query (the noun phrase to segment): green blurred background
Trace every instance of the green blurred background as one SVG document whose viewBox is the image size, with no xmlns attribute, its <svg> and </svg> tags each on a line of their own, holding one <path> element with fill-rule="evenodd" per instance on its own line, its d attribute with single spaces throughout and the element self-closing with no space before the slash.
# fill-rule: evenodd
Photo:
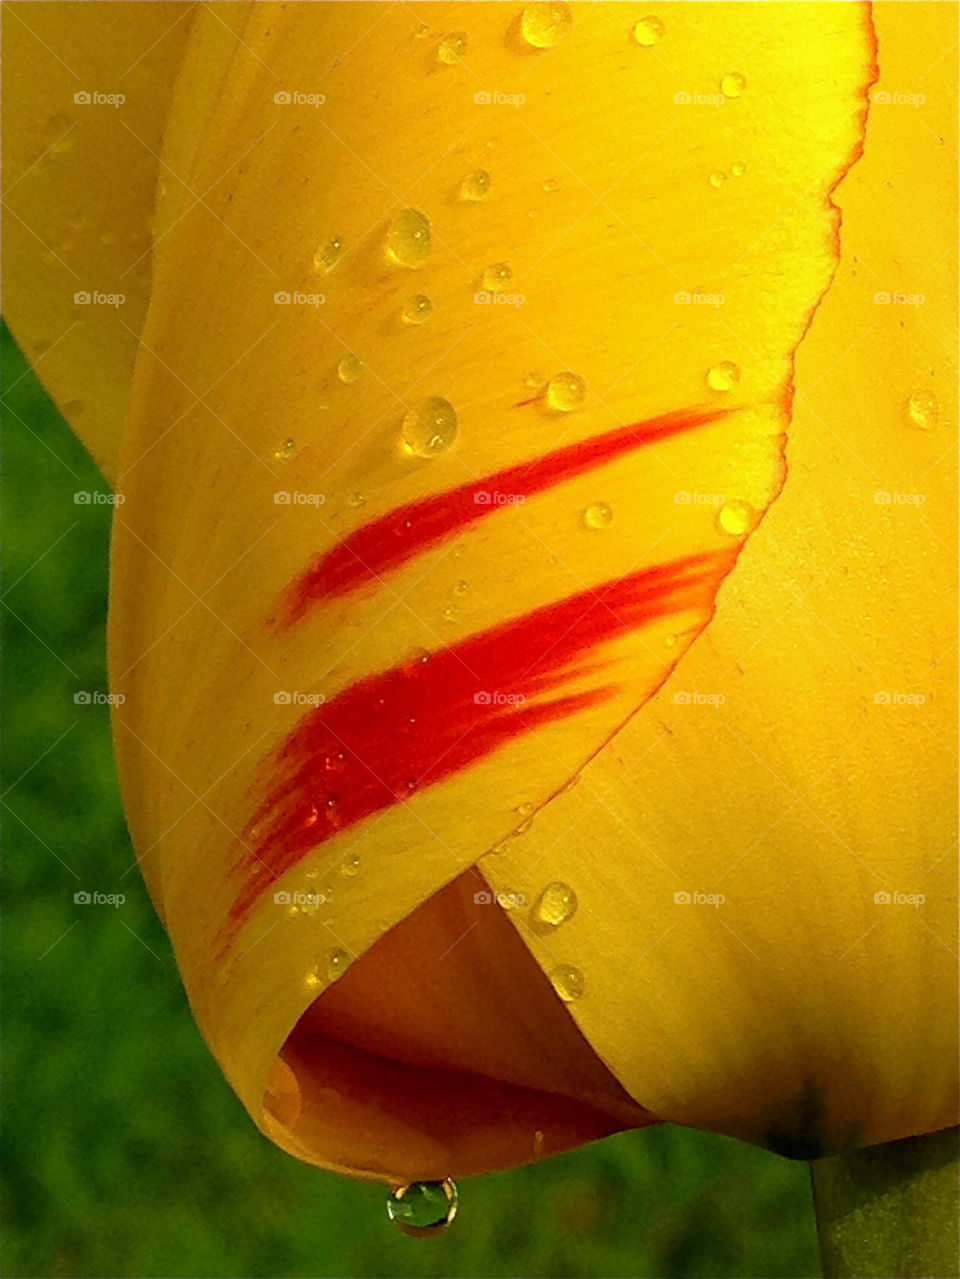
<svg viewBox="0 0 960 1279">
<path fill-rule="evenodd" d="M 542 1164 L 463 1183 L 458 1220 L 442 1238 L 415 1241 L 399 1234 L 386 1220 L 384 1190 L 307 1168 L 279 1151 L 256 1131 L 214 1064 L 191 1019 L 173 958 L 134 865 L 114 771 L 107 708 L 74 703 L 76 691 L 105 691 L 105 625 L 110 506 L 74 504 L 74 492 L 109 490 L 3 330 L 2 337 L 3 411 L 3 782 L 4 1178 L 3 1272 L 10 1276 L 540 1276 L 775 1277 L 819 1275 L 808 1168 L 723 1138 L 667 1127 L 626 1134 Z M 121 908 L 75 904 L 74 892 L 124 893 Z"/>
</svg>

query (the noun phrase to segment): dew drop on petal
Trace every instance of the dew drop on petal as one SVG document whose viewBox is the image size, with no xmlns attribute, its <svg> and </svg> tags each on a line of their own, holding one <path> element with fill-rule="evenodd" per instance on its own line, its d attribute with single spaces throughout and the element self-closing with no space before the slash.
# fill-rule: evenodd
<svg viewBox="0 0 960 1279">
<path fill-rule="evenodd" d="M 485 268 L 482 278 L 483 288 L 488 291 L 494 292 L 505 288 L 513 278 L 512 268 L 506 262 L 497 262 Z"/>
<path fill-rule="evenodd" d="M 743 176 L 746 171 L 746 166 L 744 162 L 738 161 L 731 166 L 731 172 L 734 177 L 738 177 Z"/>
<path fill-rule="evenodd" d="M 343 249 L 343 240 L 339 237 L 335 237 L 315 251 L 313 262 L 315 269 L 327 273 L 335 267 L 340 259 Z"/>
<path fill-rule="evenodd" d="M 608 503 L 594 503 L 583 511 L 583 522 L 586 527 L 593 530 L 599 530 L 607 527 L 612 523 L 614 516 L 612 508 Z"/>
<path fill-rule="evenodd" d="M 430 316 L 433 308 L 430 298 L 422 294 L 417 294 L 408 299 L 402 310 L 402 318 L 405 323 L 415 325 L 423 324 Z"/>
<path fill-rule="evenodd" d="M 549 974 L 550 980 L 555 990 L 562 1000 L 566 1002 L 572 1002 L 581 997 L 583 993 L 585 984 L 583 975 L 580 969 L 572 965 L 560 964 L 553 968 Z"/>
<path fill-rule="evenodd" d="M 357 380 L 361 372 L 362 364 L 358 356 L 353 353 L 349 353 L 340 360 L 337 367 L 337 376 L 342 383 L 351 384 Z"/>
<path fill-rule="evenodd" d="M 560 184 L 558 178 L 552 177 L 541 182 L 542 190 L 549 193 L 557 190 Z"/>
<path fill-rule="evenodd" d="M 732 71 L 724 75 L 720 82 L 720 89 L 724 96 L 728 98 L 736 98 L 740 97 L 746 87 L 746 79 L 744 75 L 736 71 Z"/>
<path fill-rule="evenodd" d="M 710 368 L 706 376 L 708 384 L 712 389 L 725 392 L 730 390 L 740 381 L 741 373 L 740 367 L 730 361 L 724 361 Z"/>
<path fill-rule="evenodd" d="M 711 185 L 716 189 L 721 188 L 727 179 L 726 174 L 722 171 L 716 170 L 711 173 L 709 180 Z"/>
<path fill-rule="evenodd" d="M 405 414 L 402 427 L 402 443 L 408 452 L 419 457 L 430 458 L 449 449 L 457 437 L 458 423 L 456 411 L 450 402 L 439 397 L 430 397 Z"/>
<path fill-rule="evenodd" d="M 360 863 L 360 859 L 358 855 L 354 854 L 347 857 L 341 864 L 339 869 L 342 876 L 349 878 L 355 877 L 358 872 Z"/>
<path fill-rule="evenodd" d="M 586 385 L 582 378 L 571 372 L 561 372 L 549 380 L 546 390 L 546 400 L 549 408 L 562 412 L 570 412 L 582 406 L 586 397 Z"/>
<path fill-rule="evenodd" d="M 278 447 L 274 453 L 274 458 L 278 460 L 287 460 L 294 454 L 296 447 L 295 441 L 291 438 L 286 438 Z"/>
<path fill-rule="evenodd" d="M 736 500 L 725 504 L 719 511 L 717 515 L 717 521 L 721 529 L 725 532 L 735 536 L 743 536 L 753 528 L 756 522 L 756 512 L 750 504 L 744 501 Z"/>
<path fill-rule="evenodd" d="M 440 1181 L 416 1182 L 393 1189 L 387 1201 L 388 1218 L 404 1233 L 413 1237 L 422 1237 L 436 1234 L 445 1229 L 455 1218 L 458 1207 L 458 1193 L 456 1185 L 451 1178 Z"/>
<path fill-rule="evenodd" d="M 633 34 L 637 44 L 643 47 L 649 47 L 654 45 L 663 37 L 665 29 L 662 21 L 656 16 L 648 15 L 637 22 L 633 30 Z"/>
<path fill-rule="evenodd" d="M 555 929 L 573 917 L 577 910 L 578 900 L 575 891 L 567 884 L 561 881 L 555 881 L 548 884 L 541 893 L 533 909 L 533 918 L 536 925 L 544 930 Z"/>
<path fill-rule="evenodd" d="M 460 187 L 460 198 L 466 201 L 480 201 L 485 199 L 489 194 L 492 182 L 490 173 L 484 169 L 477 169 L 466 176 L 463 180 Z"/>
<path fill-rule="evenodd" d="M 386 244 L 388 256 L 397 264 L 410 268 L 420 268 L 429 258 L 431 248 L 431 236 L 429 220 L 423 213 L 413 209 L 405 209 L 395 217 L 389 227 Z"/>
<path fill-rule="evenodd" d="M 905 424 L 913 428 L 924 430 L 931 430 L 938 424 L 940 408 L 936 395 L 931 391 L 923 389 L 916 389 L 911 392 L 903 403 L 902 414 Z"/>
<path fill-rule="evenodd" d="M 438 56 L 441 62 L 447 65 L 455 65 L 465 55 L 468 45 L 468 37 L 464 32 L 460 31 L 446 35 L 441 41 L 438 50 Z"/>
<path fill-rule="evenodd" d="M 540 49 L 552 48 L 572 27 L 573 19 L 569 4 L 563 3 L 534 3 L 526 6 L 522 13 L 520 27 L 523 38 L 530 46 Z"/>
</svg>

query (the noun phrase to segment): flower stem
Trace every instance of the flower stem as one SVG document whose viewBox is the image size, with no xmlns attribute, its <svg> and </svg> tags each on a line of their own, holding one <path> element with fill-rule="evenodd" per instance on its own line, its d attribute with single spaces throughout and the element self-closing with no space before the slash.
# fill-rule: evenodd
<svg viewBox="0 0 960 1279">
<path fill-rule="evenodd" d="M 824 1279 L 867 1279 L 874 1276 L 898 1279 L 956 1279 L 960 1270 L 958 1238 L 958 1129 L 949 1129 L 929 1135 L 861 1149 L 815 1161 L 811 1165 L 816 1214 Z"/>
</svg>

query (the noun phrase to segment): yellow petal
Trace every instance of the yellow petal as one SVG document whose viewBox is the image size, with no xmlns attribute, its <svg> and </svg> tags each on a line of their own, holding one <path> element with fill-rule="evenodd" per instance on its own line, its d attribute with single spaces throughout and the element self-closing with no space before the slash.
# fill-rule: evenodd
<svg viewBox="0 0 960 1279">
<path fill-rule="evenodd" d="M 189 28 L 190 4 L 76 3 L 70 0 L 3 6 L 4 50 L 4 316 L 59 409 L 112 482 L 137 346 L 149 296 L 152 222 L 162 130 Z"/>
<path fill-rule="evenodd" d="M 716 1082 L 738 1084 L 726 1038 L 681 1038 L 703 1019 L 703 993 L 736 989 L 740 971 L 694 937 L 694 958 L 655 988 L 637 938 L 659 914 L 661 886 L 622 828 L 593 821 L 591 777 L 616 779 L 622 754 L 649 782 L 639 801 L 628 786 L 614 808 L 628 825 L 708 822 L 703 795 L 724 794 L 734 762 L 707 727 L 677 750 L 681 765 L 632 743 L 655 718 L 637 712 L 711 618 L 715 593 L 782 486 L 793 355 L 837 261 L 837 216 L 829 194 L 857 153 L 873 49 L 863 6 L 671 6 L 655 54 L 633 36 L 634 6 L 574 6 L 572 30 L 550 49 L 525 44 L 518 12 L 496 4 L 243 9 L 230 42 L 215 11 L 201 11 L 175 104 L 167 151 L 187 186 L 210 193 L 201 206 L 161 205 L 154 297 L 138 363 L 119 472 L 127 500 L 116 523 L 111 634 L 119 754 L 131 828 L 202 1029 L 252 1116 L 279 1143 L 314 1162 L 394 1178 L 476 1170 L 535 1155 L 540 1114 L 448 1089 L 402 1086 L 390 1057 L 358 1071 L 355 1055 L 390 1029 L 373 994 L 425 902 L 439 937 L 464 908 L 462 877 L 479 860 L 490 883 L 535 901 L 550 881 L 574 887 L 581 906 L 553 939 L 536 921 L 532 948 L 602 1060 L 646 1109 L 681 1119 L 686 1096 L 710 1124 Z M 504 1015 L 473 1046 L 464 1029 L 472 1005 L 467 981 L 460 1013 L 444 1012 L 446 1071 L 476 1055 L 490 1082 L 525 1087 L 524 1063 L 504 1047 L 517 1025 Z M 583 1062 L 580 1086 L 530 1050 L 549 1087 L 621 1123 L 642 1121 Z M 759 592 L 733 595 L 741 568 L 728 577 L 722 611 L 755 636 L 776 621 Z M 429 1006 L 403 1023 L 408 1064 L 425 1069 L 443 1036 L 430 1039 Z M 782 1074 L 734 1101 L 749 1136 L 783 1093 Z M 755 814 L 756 774 L 747 792 L 732 786 L 720 824 L 736 832 Z M 598 1130 L 567 1106 L 551 1150 Z M 518 958 L 518 986 L 535 1009 L 546 987 Z M 434 305 L 426 324 L 404 322 L 408 299 L 423 293 Z M 763 1071 L 771 1054 L 766 1035 L 736 1055 Z M 443 39 L 463 29 L 467 50 L 452 65 L 441 56 Z M 463 196 L 479 170 L 492 177 L 486 199 Z M 770 943 L 782 932 L 780 914 L 757 913 Z M 431 989 L 416 949 L 409 983 Z M 777 563 L 761 553 L 760 578 L 770 591 Z M 423 222 L 430 219 L 433 251 L 420 266 Z M 712 650 L 713 627 L 679 670 Z M 710 757 L 687 771 L 684 752 L 700 746 Z M 771 1025 L 767 1012 L 743 1023 L 756 1035 Z"/>
<path fill-rule="evenodd" d="M 562 961 L 583 967 L 586 991 L 574 1010 L 578 1024 L 630 1092 L 662 1117 L 767 1143 L 786 1153 L 809 1157 L 852 1140 L 874 1144 L 956 1123 L 955 664 L 950 650 L 955 608 L 955 367 L 953 337 L 956 265 L 944 251 L 955 225 L 951 156 L 956 101 L 947 57 L 931 76 L 929 51 L 949 45 L 951 21 L 940 5 L 876 5 L 881 76 L 873 95 L 864 156 L 840 188 L 844 251 L 841 269 L 800 349 L 787 483 L 722 591 L 714 624 L 658 696 L 583 773 L 580 786 L 539 815 L 523 849 L 480 863 L 492 881 L 531 891 L 545 879 L 566 879 L 576 886 L 581 912 L 548 946 L 526 933 L 543 966 Z M 927 92 L 921 109 L 893 97 Z M 643 1034 L 624 1033 L 624 1008 Z"/>
</svg>

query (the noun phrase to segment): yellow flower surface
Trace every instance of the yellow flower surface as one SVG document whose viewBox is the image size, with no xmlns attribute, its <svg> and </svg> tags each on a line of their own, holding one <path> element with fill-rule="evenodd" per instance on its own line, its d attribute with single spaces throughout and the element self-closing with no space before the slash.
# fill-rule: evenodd
<svg viewBox="0 0 960 1279">
<path fill-rule="evenodd" d="M 114 523 L 110 645 L 117 748 L 128 819 L 144 876 L 171 937 L 197 1023 L 253 1119 L 284 1149 L 320 1165 L 399 1182 L 508 1167 L 653 1118 L 726 1132 L 801 1158 L 931 1131 L 956 1123 L 954 617 L 955 427 L 952 54 L 953 6 L 881 4 L 503 4 L 152 5 L 144 27 L 122 6 L 92 4 L 97 59 L 71 5 L 8 5 L 7 33 L 36 59 L 29 106 L 7 138 L 16 265 L 7 267 L 7 311 L 16 335 L 125 500 Z M 45 51 L 130 81 L 129 103 L 62 105 L 75 82 Z M 90 199 L 122 201 L 130 243 L 103 242 Z M 127 308 L 72 303 L 79 278 L 107 294 L 131 279 Z M 151 276 L 133 263 L 152 241 Z"/>
</svg>

